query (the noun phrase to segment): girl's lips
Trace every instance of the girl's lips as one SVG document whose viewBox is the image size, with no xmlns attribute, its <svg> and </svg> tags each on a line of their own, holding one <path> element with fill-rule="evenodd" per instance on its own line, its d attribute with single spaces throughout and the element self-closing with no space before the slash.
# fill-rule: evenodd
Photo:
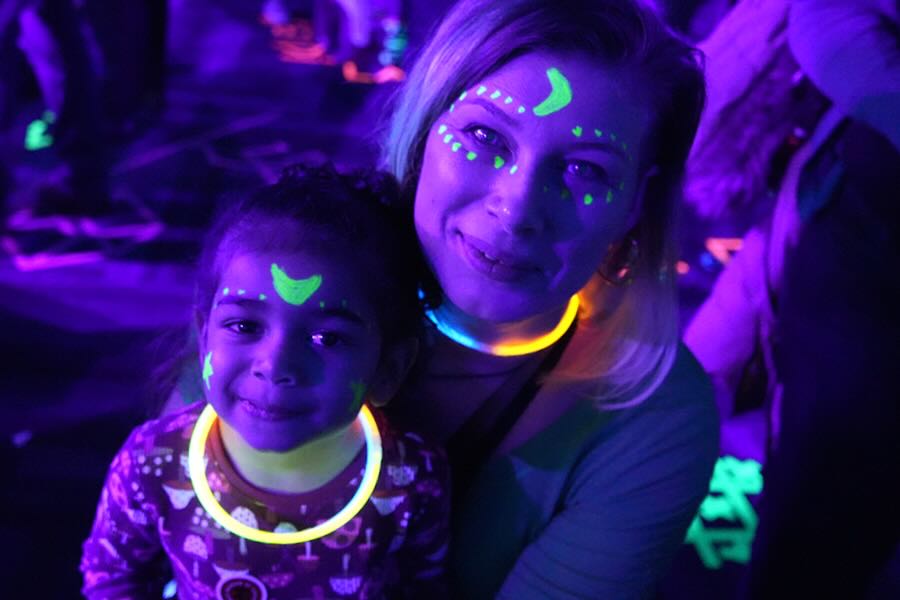
<svg viewBox="0 0 900 600">
<path fill-rule="evenodd" d="M 460 234 L 460 242 L 462 246 L 463 254 L 470 266 L 476 271 L 491 279 L 501 282 L 519 282 L 529 277 L 540 274 L 540 270 L 534 263 L 498 250 L 481 240 Z"/>
<path fill-rule="evenodd" d="M 285 420 L 297 417 L 305 413 L 304 412 L 293 410 L 289 410 L 276 405 L 269 405 L 263 406 L 245 398 L 240 397 L 238 398 L 241 408 L 251 416 L 263 420 L 272 421 Z"/>
</svg>

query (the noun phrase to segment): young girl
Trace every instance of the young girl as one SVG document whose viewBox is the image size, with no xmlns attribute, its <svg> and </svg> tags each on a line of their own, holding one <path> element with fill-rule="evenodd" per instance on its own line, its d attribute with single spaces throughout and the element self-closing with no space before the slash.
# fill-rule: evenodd
<svg viewBox="0 0 900 600">
<path fill-rule="evenodd" d="M 415 434 L 393 430 L 375 408 L 392 397 L 416 355 L 416 249 L 412 231 L 389 207 L 394 189 L 385 177 L 340 175 L 331 168 L 293 167 L 277 183 L 227 208 L 210 231 L 200 263 L 196 310 L 205 401 L 136 428 L 112 463 L 81 562 L 87 598 L 160 598 L 164 558 L 172 565 L 180 598 L 291 598 L 432 596 L 441 594 L 447 525 L 447 470 L 443 455 Z"/>
</svg>

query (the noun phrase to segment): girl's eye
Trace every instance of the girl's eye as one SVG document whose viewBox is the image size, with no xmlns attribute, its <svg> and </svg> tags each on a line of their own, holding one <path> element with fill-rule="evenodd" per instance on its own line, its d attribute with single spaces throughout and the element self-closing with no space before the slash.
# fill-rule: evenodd
<svg viewBox="0 0 900 600">
<path fill-rule="evenodd" d="M 595 181 L 601 181 L 605 182 L 609 179 L 607 173 L 602 167 L 590 162 L 577 160 L 571 161 L 566 165 L 566 173 L 580 179 Z"/>
<path fill-rule="evenodd" d="M 332 347 L 337 345 L 342 341 L 339 335 L 332 332 L 318 332 L 311 335 L 310 338 L 313 345 L 324 347 Z"/>
<path fill-rule="evenodd" d="M 226 327 L 234 333 L 245 335 L 255 335 L 261 332 L 261 326 L 255 322 L 247 320 L 240 320 L 228 323 Z"/>
<path fill-rule="evenodd" d="M 499 133 L 485 126 L 476 125 L 471 127 L 467 130 L 470 136 L 480 145 L 495 148 L 503 146 L 503 141 Z"/>
</svg>

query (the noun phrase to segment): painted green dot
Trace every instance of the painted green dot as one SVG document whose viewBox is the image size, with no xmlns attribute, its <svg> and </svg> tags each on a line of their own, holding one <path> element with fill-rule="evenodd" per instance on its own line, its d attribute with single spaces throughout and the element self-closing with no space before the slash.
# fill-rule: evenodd
<svg viewBox="0 0 900 600">
<path fill-rule="evenodd" d="M 450 133 L 444 135 L 443 141 L 445 144 L 450 142 L 452 140 L 453 136 L 453 134 L 448 134 Z"/>
<path fill-rule="evenodd" d="M 443 124 L 439 126 L 438 133 L 441 134 L 445 134 L 443 133 L 447 130 L 447 126 Z"/>
<path fill-rule="evenodd" d="M 464 100 L 467 96 L 467 91 L 463 91 L 459 97 L 460 102 L 461 101 Z"/>
<path fill-rule="evenodd" d="M 476 157 L 477 159 L 477 155 L 475 152 L 471 151 L 470 151 L 466 154 L 466 158 L 471 161 L 471 160 L 475 160 Z"/>
<path fill-rule="evenodd" d="M 229 296 L 230 291 L 228 287 L 227 287 L 223 289 L 223 295 L 227 296 L 228 294 Z"/>
<path fill-rule="evenodd" d="M 265 294 L 260 294 L 259 296 L 259 300 L 264 301 L 268 298 L 267 297 Z"/>
<path fill-rule="evenodd" d="M 453 152 L 457 152 L 461 146 L 461 143 L 457 142 L 454 142 L 451 147 L 453 151 Z"/>
<path fill-rule="evenodd" d="M 500 91 L 499 90 L 495 90 L 490 96 L 491 99 L 495 100 L 501 96 L 502 95 Z"/>
<path fill-rule="evenodd" d="M 455 104 L 451 104 L 450 109 L 449 107 L 449 112 L 453 112 L 455 108 Z"/>
<path fill-rule="evenodd" d="M 602 131 L 598 129 L 594 129 L 595 136 L 598 137 L 603 137 L 603 133 Z"/>
<path fill-rule="evenodd" d="M 481 95 L 485 92 L 487 88 L 485 86 L 481 85 L 476 91 L 476 94 L 480 96 Z"/>
<path fill-rule="evenodd" d="M 495 169 L 500 169 L 505 163 L 504 159 L 503 158 L 499 156 L 495 156 L 494 159 L 494 163 Z"/>
<path fill-rule="evenodd" d="M 594 199 L 592 195 L 588 193 L 587 195 L 586 193 L 583 200 L 585 205 L 590 205 L 592 204 Z"/>
<path fill-rule="evenodd" d="M 242 289 L 239 289 L 237 292 L 237 294 L 241 296 L 246 294 L 246 290 Z"/>
<path fill-rule="evenodd" d="M 526 108 L 525 107 L 520 105 L 517 111 L 520 115 L 526 111 Z"/>
<path fill-rule="evenodd" d="M 612 190 L 610 189 L 611 190 L 607 190 L 607 192 L 605 200 L 608 205 L 612 202 L 613 196 Z"/>
<path fill-rule="evenodd" d="M 509 96 L 508 95 L 504 101 L 505 104 L 510 104 L 513 102 L 513 98 Z"/>
<path fill-rule="evenodd" d="M 325 303 L 324 301 L 320 301 L 319 304 L 320 309 L 324 309 L 325 307 Z"/>
<path fill-rule="evenodd" d="M 517 165 L 513 165 L 510 169 L 510 174 L 514 174 L 516 173 L 518 169 Z"/>
<path fill-rule="evenodd" d="M 581 126 L 577 126 L 572 129 L 572 133 L 577 137 L 581 137 L 583 132 L 583 130 Z"/>
</svg>

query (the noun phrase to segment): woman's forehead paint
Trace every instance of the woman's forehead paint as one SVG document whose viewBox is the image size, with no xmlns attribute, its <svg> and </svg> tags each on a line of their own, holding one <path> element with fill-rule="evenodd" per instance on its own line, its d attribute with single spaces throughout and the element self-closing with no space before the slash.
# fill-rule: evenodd
<svg viewBox="0 0 900 600">
<path fill-rule="evenodd" d="M 242 296 L 246 294 L 246 290 L 242 289 L 240 289 L 237 291 L 237 295 Z"/>
<path fill-rule="evenodd" d="M 592 195 L 588 193 L 584 196 L 583 200 L 585 205 L 590 205 L 592 204 L 594 199 Z"/>
<path fill-rule="evenodd" d="M 315 274 L 305 279 L 296 279 L 292 278 L 282 269 L 277 264 L 273 263 L 270 268 L 274 288 L 280 297 L 287 303 L 295 306 L 299 306 L 305 303 L 322 284 L 322 275 Z"/>
<path fill-rule="evenodd" d="M 205 383 L 208 390 L 211 389 L 209 381 L 210 377 L 214 375 L 212 364 L 212 351 L 207 353 L 205 358 L 202 373 L 202 377 Z"/>
<path fill-rule="evenodd" d="M 229 295 L 230 291 L 228 287 L 225 287 L 222 292 L 224 296 L 225 296 Z"/>
<path fill-rule="evenodd" d="M 477 157 L 477 153 L 473 152 L 474 151 L 470 151 L 466 154 L 466 158 L 471 161 L 471 160 L 475 160 Z"/>
<path fill-rule="evenodd" d="M 538 106 L 534 107 L 533 112 L 537 117 L 544 117 L 559 111 L 568 106 L 572 99 L 572 90 L 568 80 L 557 68 L 551 67 L 546 72 L 547 77 L 551 87 L 551 93 Z"/>
<path fill-rule="evenodd" d="M 494 165 L 495 169 L 499 169 L 502 168 L 505 162 L 503 158 L 499 156 L 495 156 L 494 159 Z"/>
<path fill-rule="evenodd" d="M 445 134 L 443 133 L 447 130 L 447 126 L 445 124 L 441 124 L 439 127 L 438 132 L 440 134 Z"/>
<path fill-rule="evenodd" d="M 572 133 L 577 137 L 581 137 L 583 132 L 583 130 L 581 126 L 577 126 L 572 129 Z"/>
<path fill-rule="evenodd" d="M 268 297 L 264 294 L 259 294 L 259 300 L 261 301 L 265 301 L 267 298 Z"/>
</svg>

